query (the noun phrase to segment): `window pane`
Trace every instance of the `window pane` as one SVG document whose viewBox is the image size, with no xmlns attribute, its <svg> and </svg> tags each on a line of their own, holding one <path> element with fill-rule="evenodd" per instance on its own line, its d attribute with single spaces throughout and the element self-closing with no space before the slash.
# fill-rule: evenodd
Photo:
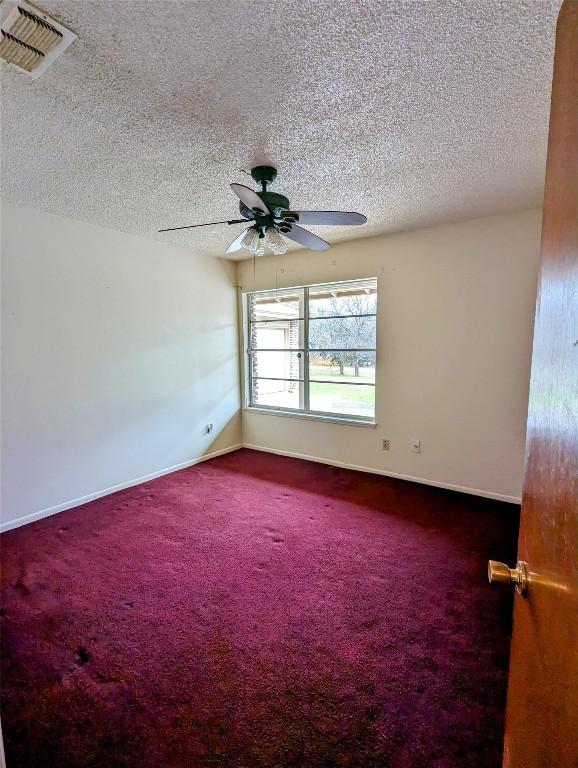
<svg viewBox="0 0 578 768">
<path fill-rule="evenodd" d="M 268 321 L 278 319 L 293 319 L 303 317 L 302 299 L 303 295 L 303 289 L 288 291 L 282 290 L 264 294 L 252 294 L 249 309 L 249 318 L 251 322 L 260 321 Z"/>
<path fill-rule="evenodd" d="M 248 295 L 248 345 L 250 372 L 250 401 L 252 405 L 304 411 L 306 394 L 310 412 L 374 419 L 375 414 L 376 318 L 376 301 L 377 279 L 370 279 L 297 288 L 283 288 Z"/>
<path fill-rule="evenodd" d="M 309 358 L 309 373 L 310 379 L 340 383 L 375 383 L 375 352 L 349 352 L 345 353 L 329 352 L 311 352 Z"/>
<path fill-rule="evenodd" d="M 303 379 L 303 363 L 304 357 L 303 353 L 288 352 L 280 351 L 268 351 L 266 352 L 256 352 L 251 355 L 252 367 L 252 377 L 257 378 L 298 379 Z"/>
<path fill-rule="evenodd" d="M 368 418 L 375 418 L 375 386 L 368 385 L 310 382 L 310 410 L 315 411 L 344 415 L 360 416 Z"/>
<path fill-rule="evenodd" d="M 331 318 L 311 318 L 309 322 L 309 345 L 311 349 L 329 349 L 336 348 L 347 349 L 351 348 L 355 349 L 364 348 L 374 349 L 376 345 L 375 322 L 375 316 L 363 316 L 359 317 Z"/>
<path fill-rule="evenodd" d="M 309 296 L 309 312 L 311 318 L 329 316 L 375 314 L 377 293 L 376 279 L 352 283 L 346 283 L 323 286 L 316 286 L 310 289 Z"/>
<path fill-rule="evenodd" d="M 250 328 L 251 337 L 250 342 L 251 349 L 302 349 L 304 345 L 303 342 L 303 320 L 296 320 L 282 319 L 269 322 L 259 322 L 251 323 Z"/>
<path fill-rule="evenodd" d="M 281 408 L 299 409 L 303 407 L 303 383 L 296 381 L 276 381 L 260 379 L 253 379 L 252 405 L 271 406 Z"/>
</svg>

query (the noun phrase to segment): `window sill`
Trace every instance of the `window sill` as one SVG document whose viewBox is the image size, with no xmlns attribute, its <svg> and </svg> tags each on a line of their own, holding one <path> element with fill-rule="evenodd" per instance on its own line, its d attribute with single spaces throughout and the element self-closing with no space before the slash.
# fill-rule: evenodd
<svg viewBox="0 0 578 768">
<path fill-rule="evenodd" d="M 294 418 L 298 419 L 338 424 L 375 429 L 378 424 L 374 421 L 367 421 L 351 418 L 328 415 L 293 412 L 288 410 L 253 407 L 246 406 L 243 410 L 252 414 L 256 414 Z"/>
</svg>

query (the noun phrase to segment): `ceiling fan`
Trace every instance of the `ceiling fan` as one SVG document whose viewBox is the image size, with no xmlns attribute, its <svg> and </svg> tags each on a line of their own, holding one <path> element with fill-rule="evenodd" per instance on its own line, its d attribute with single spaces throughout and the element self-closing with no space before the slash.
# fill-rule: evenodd
<svg viewBox="0 0 578 768">
<path fill-rule="evenodd" d="M 230 187 L 240 200 L 239 209 L 243 218 L 238 219 L 162 229 L 158 232 L 165 232 L 218 224 L 226 224 L 251 223 L 251 226 L 241 232 L 226 249 L 227 254 L 244 248 L 254 255 L 262 255 L 267 247 L 276 255 L 287 252 L 287 245 L 282 235 L 312 250 L 323 251 L 330 247 L 329 243 L 305 229 L 297 224 L 318 225 L 360 225 L 366 223 L 367 217 L 359 213 L 336 211 L 294 211 L 290 209 L 289 199 L 283 195 L 268 191 L 267 187 L 274 181 L 277 175 L 277 170 L 270 166 L 257 166 L 251 170 L 251 176 L 261 187 L 261 191 L 256 191 L 246 186 L 234 183 Z"/>
</svg>

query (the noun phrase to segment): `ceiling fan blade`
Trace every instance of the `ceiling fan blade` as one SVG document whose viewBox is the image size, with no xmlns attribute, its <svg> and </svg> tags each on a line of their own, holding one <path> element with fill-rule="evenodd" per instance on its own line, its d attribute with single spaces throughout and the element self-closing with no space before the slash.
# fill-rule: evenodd
<svg viewBox="0 0 578 768">
<path fill-rule="evenodd" d="M 331 245 L 319 237 L 295 224 L 292 224 L 289 232 L 282 231 L 282 234 L 286 237 L 310 249 L 318 251 L 323 251 L 329 249 Z"/>
<path fill-rule="evenodd" d="M 271 214 L 268 208 L 254 190 L 240 184 L 232 183 L 230 186 L 233 191 L 246 206 L 250 209 L 259 211 L 265 215 Z"/>
<path fill-rule="evenodd" d="M 240 250 L 242 246 L 242 243 L 246 233 L 250 228 L 249 226 L 248 228 L 243 230 L 231 243 L 226 249 L 226 253 L 231 253 Z"/>
<path fill-rule="evenodd" d="M 299 216 L 299 223 L 309 225 L 361 225 L 367 223 L 367 217 L 362 214 L 354 212 L 334 211 L 295 211 Z"/>
<path fill-rule="evenodd" d="M 247 222 L 247 219 L 239 219 L 237 220 L 229 220 L 225 221 L 211 222 L 204 224 L 189 225 L 158 230 L 159 233 L 162 232 L 172 231 L 193 228 L 213 225 L 220 224 L 226 224 L 230 225 L 239 223 L 243 223 Z"/>
</svg>

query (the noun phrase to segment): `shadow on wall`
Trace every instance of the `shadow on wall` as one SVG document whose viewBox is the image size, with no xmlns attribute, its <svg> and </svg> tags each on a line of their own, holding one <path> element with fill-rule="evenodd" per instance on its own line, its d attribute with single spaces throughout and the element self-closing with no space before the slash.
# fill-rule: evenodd
<svg viewBox="0 0 578 768">
<path fill-rule="evenodd" d="M 241 408 L 231 416 L 231 418 L 216 432 L 211 433 L 212 440 L 199 458 L 200 461 L 203 458 L 210 457 L 215 453 L 229 449 L 236 450 L 242 447 L 241 424 Z"/>
<path fill-rule="evenodd" d="M 238 408 L 217 431 L 211 434 L 210 442 L 203 444 L 210 436 L 206 433 L 200 447 L 198 438 L 193 438 L 189 430 L 186 445 L 179 446 L 183 451 L 196 452 L 195 456 L 181 462 L 171 463 L 170 457 L 166 457 L 162 467 L 145 474 L 133 475 L 116 483 L 100 484 L 88 491 L 50 505 L 22 512 L 3 503 L 0 518 L 0 531 L 5 531 L 82 505 L 106 496 L 114 495 L 132 487 L 138 486 L 194 465 L 212 457 L 241 447 L 241 412 Z M 88 466 L 98 462 L 98 456 L 85 456 Z M 113 434 L 108 437 L 113 443 L 118 441 L 118 434 Z M 64 479 L 67 474 L 67 465 L 60 465 Z M 107 445 L 101 443 L 99 449 L 108 455 Z M 200 425 L 196 432 L 202 431 Z M 237 392 L 233 388 L 230 392 Z"/>
<path fill-rule="evenodd" d="M 12 477 L 13 483 L 3 485 L 2 528 L 13 523 L 19 524 L 73 507 L 121 488 L 137 484 L 194 463 L 209 455 L 241 444 L 241 414 L 238 395 L 236 354 L 220 355 L 209 376 L 198 374 L 193 382 L 179 374 L 171 381 L 167 371 L 156 372 L 153 358 L 145 364 L 133 362 L 144 377 L 157 379 L 148 389 L 147 399 L 131 397 L 131 380 L 118 387 L 118 366 L 115 375 L 109 370 L 97 384 L 99 391 L 90 390 L 79 401 L 78 392 L 71 391 L 51 413 L 50 423 L 37 433 L 35 451 L 27 457 L 26 474 L 34 482 L 23 484 L 19 479 L 24 469 L 15 451 L 4 450 L 5 478 Z M 108 399 L 105 393 L 115 391 L 115 399 Z M 215 430 L 209 434 L 206 427 L 211 422 Z M 61 450 L 53 450 L 56 442 Z"/>
</svg>

